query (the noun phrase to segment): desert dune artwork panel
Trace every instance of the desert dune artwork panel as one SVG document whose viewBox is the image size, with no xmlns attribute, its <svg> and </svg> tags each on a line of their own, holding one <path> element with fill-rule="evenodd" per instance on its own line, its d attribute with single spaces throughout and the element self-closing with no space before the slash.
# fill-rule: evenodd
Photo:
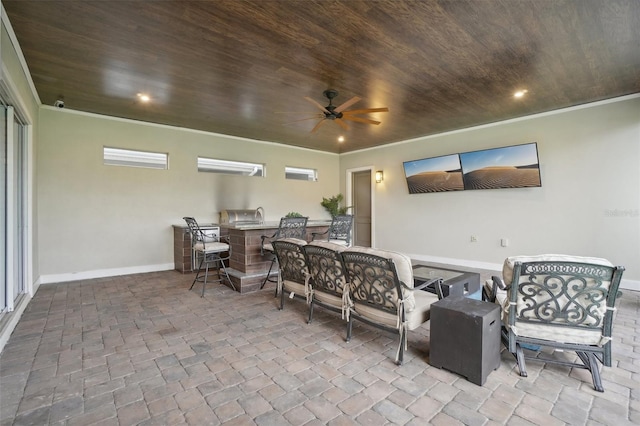
<svg viewBox="0 0 640 426">
<path fill-rule="evenodd" d="M 461 153 L 460 158 L 464 188 L 466 190 L 510 188 L 541 187 L 541 182 L 537 146 L 536 142 L 532 143 L 492 149 Z"/>
<path fill-rule="evenodd" d="M 449 155 L 404 162 L 403 164 L 409 192 L 411 194 L 464 190 L 460 160 L 457 153 Z"/>
</svg>

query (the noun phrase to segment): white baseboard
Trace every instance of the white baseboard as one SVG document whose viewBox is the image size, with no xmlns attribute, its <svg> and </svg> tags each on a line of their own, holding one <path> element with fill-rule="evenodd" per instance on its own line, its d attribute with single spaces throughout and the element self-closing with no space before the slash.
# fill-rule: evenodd
<svg viewBox="0 0 640 426">
<path fill-rule="evenodd" d="M 496 264 L 485 262 L 472 261 L 461 259 L 449 258 L 421 255 L 409 255 L 411 259 L 428 262 L 460 266 L 471 268 L 484 269 L 498 272 L 502 272 L 502 264 Z M 624 279 L 624 274 L 620 284 L 620 289 L 635 291 L 640 291 L 640 280 L 634 280 Z"/>
<path fill-rule="evenodd" d="M 89 271 L 67 273 L 61 274 L 41 275 L 37 281 L 37 284 L 46 284 L 66 282 L 82 280 L 117 276 L 133 274 L 171 270 L 175 269 L 175 263 L 165 263 L 167 264 L 148 265 L 120 268 L 105 269 Z"/>
<path fill-rule="evenodd" d="M 636 280 L 627 280 L 623 278 L 620 285 L 620 289 L 623 289 L 635 291 L 640 291 L 640 281 Z"/>
</svg>

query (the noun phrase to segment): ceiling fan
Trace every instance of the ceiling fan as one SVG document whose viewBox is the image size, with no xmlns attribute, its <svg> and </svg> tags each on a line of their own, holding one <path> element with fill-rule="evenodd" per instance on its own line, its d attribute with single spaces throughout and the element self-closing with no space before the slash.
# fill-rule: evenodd
<svg viewBox="0 0 640 426">
<path fill-rule="evenodd" d="M 329 105 L 325 107 L 313 99 L 309 97 L 304 98 L 322 111 L 316 118 L 322 118 L 310 132 L 314 133 L 328 120 L 333 120 L 345 130 L 350 129 L 344 120 L 376 125 L 378 125 L 382 122 L 357 116 L 357 114 L 362 114 L 378 112 L 387 112 L 390 110 L 386 107 L 378 108 L 372 108 L 349 110 L 345 109 L 358 102 L 362 98 L 355 96 L 339 106 L 334 106 L 332 102 L 334 98 L 338 96 L 338 92 L 333 89 L 328 89 L 322 93 L 329 101 Z"/>
</svg>

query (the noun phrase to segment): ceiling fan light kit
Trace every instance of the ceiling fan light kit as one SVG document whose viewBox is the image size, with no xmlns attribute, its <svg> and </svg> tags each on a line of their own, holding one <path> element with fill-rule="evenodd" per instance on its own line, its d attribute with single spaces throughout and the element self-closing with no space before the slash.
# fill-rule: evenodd
<svg viewBox="0 0 640 426">
<path fill-rule="evenodd" d="M 339 93 L 333 89 L 327 89 L 322 94 L 329 100 L 329 104 L 325 107 L 310 97 L 305 97 L 305 99 L 320 109 L 324 115 L 311 131 L 311 133 L 315 133 L 326 120 L 333 120 L 345 130 L 349 130 L 348 125 L 343 121 L 345 120 L 369 124 L 378 125 L 382 122 L 366 118 L 356 116 L 356 114 L 364 114 L 376 112 L 388 112 L 388 108 L 384 107 L 380 108 L 369 108 L 354 110 L 345 110 L 362 99 L 359 97 L 355 96 L 337 107 L 333 104 L 333 99 L 337 97 Z"/>
</svg>

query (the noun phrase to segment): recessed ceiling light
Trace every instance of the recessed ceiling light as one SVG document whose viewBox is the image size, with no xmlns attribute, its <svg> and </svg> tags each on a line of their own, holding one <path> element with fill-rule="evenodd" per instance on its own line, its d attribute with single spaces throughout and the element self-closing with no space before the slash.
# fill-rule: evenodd
<svg viewBox="0 0 640 426">
<path fill-rule="evenodd" d="M 339 136 L 338 138 L 338 142 L 344 142 L 345 139 L 344 136 Z"/>
<path fill-rule="evenodd" d="M 144 102 L 148 102 L 150 101 L 150 97 L 147 95 L 142 93 L 138 93 L 137 96 L 140 100 L 140 101 Z"/>
<path fill-rule="evenodd" d="M 521 98 L 529 91 L 525 89 L 524 90 L 520 90 L 515 92 L 513 96 L 516 98 Z"/>
</svg>

